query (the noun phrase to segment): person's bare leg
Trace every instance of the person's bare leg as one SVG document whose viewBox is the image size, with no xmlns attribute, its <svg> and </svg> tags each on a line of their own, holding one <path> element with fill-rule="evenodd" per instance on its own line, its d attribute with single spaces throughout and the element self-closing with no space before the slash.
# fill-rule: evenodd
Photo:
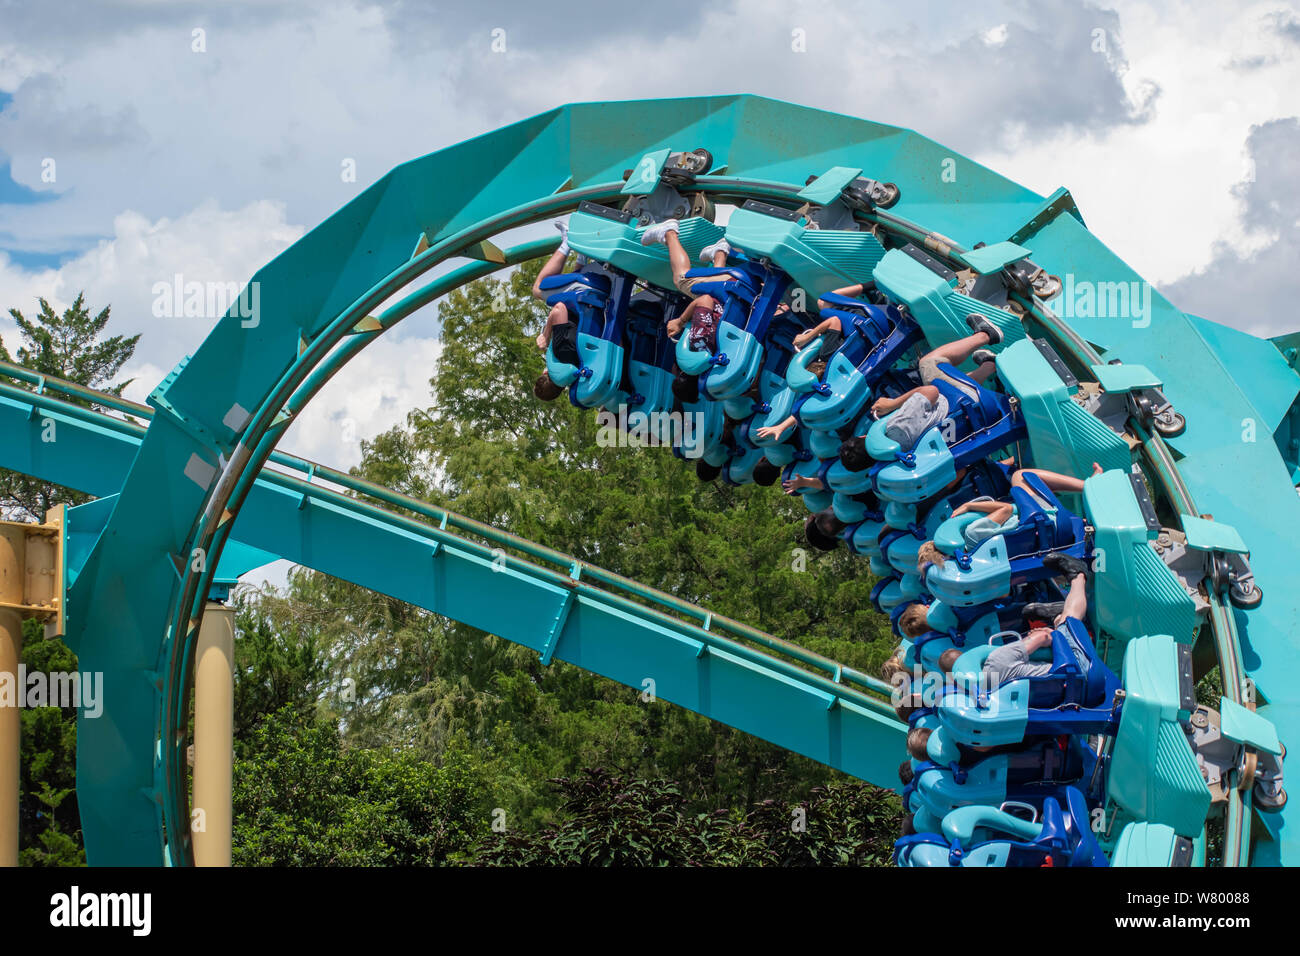
<svg viewBox="0 0 1300 956">
<path fill-rule="evenodd" d="M 545 297 L 540 287 L 542 280 L 562 272 L 568 255 L 568 249 L 563 247 L 554 252 L 540 271 L 533 285 L 532 292 L 534 298 L 544 301 Z"/>
<path fill-rule="evenodd" d="M 1077 574 L 1072 580 L 1064 604 L 1064 610 L 1054 623 L 1059 624 L 1068 618 L 1075 618 L 1079 620 L 1084 620 L 1087 612 L 1086 579 L 1085 574 Z"/>
<path fill-rule="evenodd" d="M 996 367 L 994 362 L 985 362 L 970 373 L 969 377 L 978 384 L 982 384 L 995 373 Z"/>
<path fill-rule="evenodd" d="M 548 346 L 551 340 L 555 326 L 569 321 L 567 308 L 561 303 L 557 303 L 550 311 L 542 332 L 536 337 L 536 343 L 539 349 L 544 351 Z"/>
<path fill-rule="evenodd" d="M 677 230 L 670 230 L 665 235 L 664 242 L 668 250 L 671 268 L 675 281 L 680 281 L 691 268 L 691 263 L 689 255 L 682 245 Z M 722 258 L 725 264 L 725 253 Z M 715 253 L 715 263 L 717 258 Z"/>
<path fill-rule="evenodd" d="M 991 344 L 988 334 L 984 332 L 978 332 L 971 335 L 935 348 L 925 357 L 948 363 L 956 366 L 968 360 L 976 349 L 985 347 Z"/>
<path fill-rule="evenodd" d="M 1082 492 L 1085 480 L 1043 469 L 1033 468 L 1023 468 L 1016 471 L 1013 475 L 1011 481 L 1013 486 L 1026 488 L 1024 476 L 1029 473 L 1037 476 L 1046 486 L 1050 490 L 1057 492 Z M 1102 473 L 1100 465 L 1094 461 L 1092 473 L 1094 476 Z"/>
</svg>

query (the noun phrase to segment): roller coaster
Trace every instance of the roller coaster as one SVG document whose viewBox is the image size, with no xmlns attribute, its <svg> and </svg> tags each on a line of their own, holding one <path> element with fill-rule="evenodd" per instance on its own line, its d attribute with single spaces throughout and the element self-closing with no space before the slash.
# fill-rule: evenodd
<svg viewBox="0 0 1300 956">
<path fill-rule="evenodd" d="M 1174 308 L 1090 233 L 1066 189 L 1043 198 L 914 132 L 754 96 L 567 105 L 396 167 L 256 273 L 261 308 L 253 321 L 233 307 L 141 405 L 6 365 L 0 369 L 0 466 L 95 496 L 60 513 L 59 629 L 85 670 L 103 674 L 103 714 L 78 717 L 77 788 L 87 855 L 92 865 L 192 865 L 187 758 L 196 644 L 206 609 L 246 572 L 280 557 L 414 604 L 639 689 L 651 677 L 657 696 L 903 795 L 913 831 L 898 841 L 895 861 L 905 866 L 1190 866 L 1206 862 L 1208 819 L 1221 821 L 1223 866 L 1300 863 L 1281 781 L 1283 758 L 1296 723 L 1297 554 L 1292 530 L 1300 525 L 1300 385 L 1292 336 L 1268 341 Z M 499 247 L 502 233 L 564 215 L 578 270 L 547 276 L 541 292 L 576 325 L 576 362 L 546 351 L 550 383 L 627 429 L 675 417 L 691 425 L 666 441 L 703 479 L 768 484 L 781 472 L 809 510 L 808 542 L 852 550 L 879 580 L 871 599 L 900 637 L 897 682 L 857 672 L 792 643 L 502 531 L 275 448 L 319 388 L 374 339 L 458 286 L 555 251 L 556 237 Z M 989 682 L 989 657 L 1020 639 L 1036 614 L 1046 639 L 1031 677 Z M 669 322 L 700 294 L 716 304 L 716 337 L 668 336 Z M 937 381 L 917 359 L 984 328 L 988 355 L 943 364 Z M 906 396 L 936 382 L 947 413 L 913 433 L 902 427 Z M 1067 598 L 1068 568 L 1087 567 L 1087 613 L 1075 618 L 1042 611 Z M 712 264 L 680 274 L 661 238 L 669 227 L 690 259 L 723 248 Z M 1084 478 L 1078 492 L 1007 477 L 1029 467 Z M 1197 700 L 1196 681 L 1216 667 L 1223 691 L 1212 707 Z M 1004 503 L 1013 516 L 994 528 L 972 500 Z M 924 626 L 902 629 L 903 611 L 920 607 Z"/>
</svg>

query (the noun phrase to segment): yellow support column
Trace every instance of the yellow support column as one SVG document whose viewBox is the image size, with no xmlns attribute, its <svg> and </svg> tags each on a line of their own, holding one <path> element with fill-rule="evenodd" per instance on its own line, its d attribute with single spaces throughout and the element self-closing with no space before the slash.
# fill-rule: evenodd
<svg viewBox="0 0 1300 956">
<path fill-rule="evenodd" d="M 0 866 L 17 867 L 18 859 L 21 722 L 19 705 L 25 691 L 18 681 L 23 642 L 21 613 L 12 607 L 0 606 Z M 0 525 L 0 605 L 18 605 L 23 604 L 25 571 L 25 535 L 22 529 L 11 525 Z"/>
<path fill-rule="evenodd" d="M 196 651 L 192 836 L 195 862 L 197 866 L 229 867 L 231 863 L 232 823 L 234 610 L 219 602 L 208 602 L 201 623 Z"/>
<path fill-rule="evenodd" d="M 45 621 L 47 638 L 60 637 L 64 634 L 64 505 L 50 509 L 43 524 L 0 521 L 0 866 L 18 866 L 19 832 L 21 711 L 26 689 L 18 678 L 23 645 L 23 622 L 27 617 Z"/>
</svg>

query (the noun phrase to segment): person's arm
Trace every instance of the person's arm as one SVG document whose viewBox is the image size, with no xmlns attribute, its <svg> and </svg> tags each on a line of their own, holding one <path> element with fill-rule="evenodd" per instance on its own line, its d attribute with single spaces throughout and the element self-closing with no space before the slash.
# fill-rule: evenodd
<svg viewBox="0 0 1300 956">
<path fill-rule="evenodd" d="M 779 440 L 785 432 L 794 426 L 797 422 L 795 415 L 791 415 L 776 425 L 759 428 L 755 433 L 757 437 L 762 438 L 775 437 Z"/>
<path fill-rule="evenodd" d="M 930 384 L 914 388 L 895 398 L 881 397 L 872 404 L 871 408 L 876 417 L 880 417 L 893 411 L 900 407 L 915 394 L 923 394 L 932 404 L 937 402 L 939 397 L 938 389 Z"/>
<path fill-rule="evenodd" d="M 817 478 L 796 475 L 783 481 L 782 486 L 787 494 L 793 494 L 802 488 L 810 488 L 818 490 L 824 489 L 824 484 Z"/>
<path fill-rule="evenodd" d="M 971 501 L 962 504 L 953 510 L 952 518 L 968 512 L 980 512 L 988 515 L 991 520 L 1000 525 L 1005 523 L 1015 513 L 1015 506 L 1009 502 L 991 501 Z"/>
<path fill-rule="evenodd" d="M 792 343 L 796 349 L 800 349 L 814 338 L 823 333 L 829 320 L 823 320 L 811 328 L 803 331 L 794 336 Z"/>
<path fill-rule="evenodd" d="M 675 339 L 679 336 L 687 321 L 688 317 L 692 315 L 693 311 L 705 296 L 698 296 L 690 301 L 681 314 L 675 318 L 670 320 L 666 323 L 666 327 L 669 337 Z"/>
<path fill-rule="evenodd" d="M 840 320 L 836 317 L 830 317 L 823 320 L 813 327 L 797 334 L 793 340 L 793 344 L 798 350 L 818 336 L 830 330 L 842 331 Z"/>
<path fill-rule="evenodd" d="M 852 298 L 860 295 L 864 289 L 864 285 L 861 283 L 856 284 L 832 290 L 833 294 Z M 818 308 L 823 309 L 829 307 L 829 303 L 822 299 L 818 299 Z"/>
</svg>

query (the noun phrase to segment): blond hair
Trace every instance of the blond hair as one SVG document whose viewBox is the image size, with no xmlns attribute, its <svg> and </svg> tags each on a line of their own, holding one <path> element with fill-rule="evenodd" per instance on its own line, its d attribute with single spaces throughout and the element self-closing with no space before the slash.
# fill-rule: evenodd
<svg viewBox="0 0 1300 956">
<path fill-rule="evenodd" d="M 924 568 L 926 564 L 933 563 L 942 569 L 948 557 L 937 548 L 933 541 L 927 541 L 919 547 L 917 555 L 917 564 L 918 572 Z"/>
</svg>

